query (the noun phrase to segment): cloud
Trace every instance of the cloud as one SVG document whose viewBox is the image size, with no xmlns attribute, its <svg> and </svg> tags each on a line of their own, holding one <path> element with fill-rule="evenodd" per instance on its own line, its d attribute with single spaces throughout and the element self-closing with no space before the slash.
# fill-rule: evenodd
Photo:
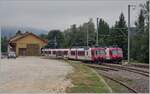
<svg viewBox="0 0 150 94">
<path fill-rule="evenodd" d="M 93 18 L 95 23 L 96 21 L 96 17 L 100 17 L 107 21 L 111 26 L 114 25 L 115 21 L 119 19 L 118 18 L 121 12 L 123 12 L 127 21 L 127 5 L 130 4 L 138 5 L 140 3 L 144 3 L 144 1 L 140 0 L 117 0 L 113 1 L 109 0 L 103 1 L 90 1 L 86 0 L 78 1 L 66 1 L 68 0 L 60 1 L 46 1 L 48 0 L 41 1 L 43 0 L 37 1 L 38 0 L 34 1 L 35 0 L 27 1 L 24 0 L 20 1 L 11 1 L 5 0 L 7 1 L 1 1 L 0 4 L 0 24 L 3 25 L 12 25 L 23 26 L 27 26 L 45 29 L 49 30 L 52 29 L 59 29 L 63 30 L 70 26 L 70 25 L 75 23 L 75 24 L 79 25 L 83 23 L 83 22 L 87 22 L 89 18 Z M 131 12 L 131 24 L 134 24 L 135 19 L 138 14 L 138 10 Z"/>
</svg>

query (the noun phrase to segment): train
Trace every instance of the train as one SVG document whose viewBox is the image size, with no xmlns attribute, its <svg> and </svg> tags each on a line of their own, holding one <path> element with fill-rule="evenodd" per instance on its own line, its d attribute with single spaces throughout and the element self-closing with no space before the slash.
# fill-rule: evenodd
<svg viewBox="0 0 150 94">
<path fill-rule="evenodd" d="M 97 63 L 98 64 L 107 62 L 120 63 L 122 61 L 123 57 L 123 53 L 122 48 L 116 47 L 91 47 L 87 48 L 75 48 L 57 49 L 45 48 L 41 49 L 41 54 L 45 56 L 47 56 L 53 58 L 58 58 L 67 59 L 76 60 L 85 61 L 89 61 L 93 63 Z"/>
</svg>

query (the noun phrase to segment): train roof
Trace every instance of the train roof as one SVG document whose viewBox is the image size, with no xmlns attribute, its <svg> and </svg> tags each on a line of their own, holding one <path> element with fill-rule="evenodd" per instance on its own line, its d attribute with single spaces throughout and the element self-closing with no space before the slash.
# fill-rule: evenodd
<svg viewBox="0 0 150 94">
<path fill-rule="evenodd" d="M 108 48 L 108 49 L 111 49 L 111 50 L 122 50 L 122 48 L 119 48 L 119 47 L 110 47 L 110 48 Z M 106 49 L 107 49 L 107 48 Z"/>
<path fill-rule="evenodd" d="M 71 48 L 71 50 L 85 50 L 94 49 L 92 50 L 96 49 L 94 50 L 99 49 L 104 49 L 106 48 L 98 47 L 91 47 L 87 48 Z"/>
</svg>

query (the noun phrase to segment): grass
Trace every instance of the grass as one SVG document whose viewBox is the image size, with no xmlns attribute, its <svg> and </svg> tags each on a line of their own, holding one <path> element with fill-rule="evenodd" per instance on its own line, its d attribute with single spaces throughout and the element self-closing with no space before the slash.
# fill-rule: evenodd
<svg viewBox="0 0 150 94">
<path fill-rule="evenodd" d="M 102 77 L 96 74 L 96 72 L 95 72 L 90 68 L 86 66 L 78 61 L 67 61 L 67 62 L 74 67 L 74 72 L 68 75 L 67 78 L 71 79 L 72 83 L 73 83 L 73 87 L 69 88 L 68 88 L 66 92 L 71 93 L 107 93 L 111 92 L 111 91 L 110 87 L 106 84 Z"/>
</svg>

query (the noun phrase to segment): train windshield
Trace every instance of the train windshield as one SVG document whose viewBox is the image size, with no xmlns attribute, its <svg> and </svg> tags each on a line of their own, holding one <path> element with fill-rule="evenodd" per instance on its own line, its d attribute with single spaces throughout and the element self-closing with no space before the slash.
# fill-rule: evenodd
<svg viewBox="0 0 150 94">
<path fill-rule="evenodd" d="M 120 50 L 112 50 L 112 53 L 113 55 L 122 54 L 122 51 Z"/>
<path fill-rule="evenodd" d="M 118 50 L 118 54 L 122 54 L 122 50 Z"/>
<path fill-rule="evenodd" d="M 96 55 L 104 55 L 105 53 L 105 51 L 103 50 L 97 50 L 96 53 Z"/>
<path fill-rule="evenodd" d="M 112 54 L 115 55 L 119 54 L 118 53 L 117 50 L 112 50 Z"/>
</svg>

